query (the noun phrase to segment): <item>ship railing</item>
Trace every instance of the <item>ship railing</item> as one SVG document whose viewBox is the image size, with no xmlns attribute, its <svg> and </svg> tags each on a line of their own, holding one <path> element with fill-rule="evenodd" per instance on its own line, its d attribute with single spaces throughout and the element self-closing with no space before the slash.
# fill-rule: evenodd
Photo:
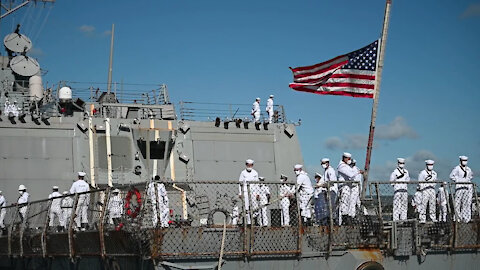
<svg viewBox="0 0 480 270">
<path fill-rule="evenodd" d="M 179 104 L 180 119 L 194 121 L 214 121 L 218 118 L 219 121 L 224 121 L 237 122 L 240 120 L 244 122 L 255 122 L 253 115 L 251 114 L 252 108 L 252 104 L 237 104 L 217 103 L 199 102 L 181 101 Z M 283 105 L 274 105 L 274 114 L 272 118 L 272 123 L 286 123 L 287 121 Z M 264 107 L 261 107 L 260 112 L 260 122 L 265 123 L 269 123 L 269 116 Z"/>
<path fill-rule="evenodd" d="M 474 249 L 480 248 L 478 233 L 479 220 L 478 209 L 478 187 L 473 183 L 446 184 L 439 182 L 370 182 L 364 200 L 356 195 L 361 189 L 360 182 L 335 181 L 315 185 L 313 194 L 303 190 L 293 182 L 248 182 L 244 185 L 236 181 L 196 181 L 182 182 L 165 179 L 160 181 L 94 189 L 89 192 L 30 202 L 24 205 L 12 205 L 2 208 L 3 223 L 5 227 L 0 238 L 0 256 L 65 256 L 69 257 L 88 256 L 141 256 L 155 258 L 218 257 L 222 248 L 225 257 L 277 256 L 300 256 L 304 253 L 330 254 L 334 251 L 361 248 L 381 248 L 392 252 L 397 255 L 435 251 Z M 448 198 L 446 221 L 420 223 L 411 206 L 411 200 L 418 185 L 426 183 L 446 187 Z M 393 220 L 396 185 L 407 184 L 407 215 L 405 220 Z M 456 200 L 463 203 L 460 190 L 472 190 L 471 220 L 462 220 L 461 212 L 455 213 Z M 462 188 L 471 185 L 471 189 Z M 57 206 L 60 200 L 60 211 Z"/>
<path fill-rule="evenodd" d="M 436 251 L 454 249 L 480 249 L 480 234 L 477 229 L 480 221 L 478 197 L 478 186 L 474 183 L 454 183 L 442 181 L 397 181 L 393 182 L 385 181 L 383 182 L 370 182 L 369 187 L 369 198 L 376 203 L 384 239 L 396 256 L 405 256 L 414 252 L 418 254 L 427 251 Z"/>
<path fill-rule="evenodd" d="M 171 104 L 167 84 L 146 84 L 124 83 L 113 82 L 110 92 L 116 103 L 132 103 L 148 105 L 160 105 Z M 54 92 L 54 96 L 58 97 L 57 91 L 64 86 L 71 87 L 73 96 L 92 103 L 97 102 L 108 92 L 107 83 L 82 82 L 68 81 L 64 81 L 59 83 Z"/>
</svg>

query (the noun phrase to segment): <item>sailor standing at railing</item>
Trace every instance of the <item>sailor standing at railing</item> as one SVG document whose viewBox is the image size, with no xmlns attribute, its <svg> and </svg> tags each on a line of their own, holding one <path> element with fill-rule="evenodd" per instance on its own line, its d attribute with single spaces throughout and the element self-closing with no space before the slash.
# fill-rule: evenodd
<svg viewBox="0 0 480 270">
<path fill-rule="evenodd" d="M 436 222 L 436 183 L 419 183 L 420 188 L 422 193 L 422 204 L 420 209 L 420 213 L 419 217 L 420 223 L 426 223 L 426 211 L 428 205 L 430 218 L 434 222 Z M 418 177 L 419 182 L 425 181 L 426 182 L 432 182 L 437 181 L 437 173 L 433 170 L 434 160 L 426 160 L 426 169 L 421 171 Z"/>
<path fill-rule="evenodd" d="M 261 183 L 257 185 L 257 190 L 253 196 L 254 200 L 257 200 L 259 205 L 257 206 L 259 207 L 257 219 L 260 226 L 269 226 L 267 206 L 269 202 L 270 198 L 270 191 L 269 187 L 265 184 L 263 184 L 263 183 L 265 179 L 264 177 L 259 177 L 259 182 Z"/>
<path fill-rule="evenodd" d="M 108 208 L 107 206 L 108 212 L 108 216 L 109 224 L 113 224 L 117 226 L 120 222 L 119 220 L 121 217 L 123 213 L 123 202 L 122 198 L 120 194 L 120 190 L 118 189 L 114 189 L 110 198 L 108 202 Z"/>
<path fill-rule="evenodd" d="M 281 217 L 281 225 L 284 226 L 290 226 L 290 217 L 289 213 L 290 201 L 290 197 L 294 196 L 295 190 L 295 186 L 287 184 L 286 182 L 288 178 L 287 176 L 282 174 L 279 179 L 285 184 L 281 184 L 279 188 L 279 194 L 282 198 L 280 201 L 280 206 L 282 214 Z"/>
<path fill-rule="evenodd" d="M 325 225 L 321 223 L 325 220 L 326 214 L 326 184 L 324 180 L 323 181 L 323 176 L 319 173 L 315 173 L 315 177 L 314 196 L 314 203 L 315 223 L 318 225 Z"/>
<path fill-rule="evenodd" d="M 82 231 L 86 230 L 88 223 L 88 208 L 90 201 L 90 194 L 79 194 L 77 202 L 77 206 L 75 212 L 76 217 L 75 218 L 77 229 L 81 229 Z M 78 173 L 78 178 L 72 185 L 70 189 L 70 194 L 82 193 L 90 191 L 90 187 L 88 183 L 84 179 L 86 173 L 82 171 Z"/>
<path fill-rule="evenodd" d="M 62 226 L 63 222 L 63 217 L 61 209 L 61 198 L 57 198 L 57 197 L 61 197 L 63 195 L 58 192 L 58 186 L 53 186 L 52 188 L 52 192 L 48 197 L 49 199 L 53 199 L 51 201 L 49 217 L 49 225 L 51 228 L 55 225 L 53 224 L 56 216 L 60 225 L 57 225 L 59 231 Z"/>
<path fill-rule="evenodd" d="M 259 180 L 257 171 L 253 169 L 254 160 L 250 159 L 247 159 L 245 165 L 246 163 L 246 168 L 240 173 L 239 180 L 239 191 L 238 196 L 244 200 L 245 211 L 246 215 L 246 220 L 247 224 L 251 224 L 250 205 L 249 201 L 250 199 L 248 187 L 249 182 L 256 182 Z M 249 189 L 255 189 L 255 185 L 251 185 Z M 253 204 L 256 203 L 252 200 L 252 207 L 256 207 Z"/>
<path fill-rule="evenodd" d="M 455 213 L 458 218 L 460 222 L 468 223 L 471 219 L 471 213 L 472 197 L 473 187 L 471 183 L 473 176 L 472 170 L 467 166 L 468 161 L 468 157 L 464 156 L 459 156 L 460 164 L 453 169 L 450 175 L 450 179 L 455 182 Z M 461 184 L 463 183 L 469 183 L 467 184 Z"/>
<path fill-rule="evenodd" d="M 393 221 L 403 220 L 407 220 L 408 200 L 408 196 L 407 183 L 400 183 L 396 184 L 391 184 L 394 186 L 393 207 Z M 403 182 L 410 181 L 409 171 L 405 169 L 405 158 L 397 158 L 397 167 L 392 173 L 390 177 L 390 182 L 398 182 L 402 181 Z"/>
<path fill-rule="evenodd" d="M 2 191 L 0 191 L 0 229 L 2 229 L 2 231 L 5 227 L 4 223 L 4 219 L 6 214 L 6 209 L 3 207 L 6 207 L 7 203 L 5 198 L 2 193 Z M 1 231 L 0 233 L 1 235 Z"/>
<path fill-rule="evenodd" d="M 338 183 L 327 183 L 333 181 L 337 181 L 337 177 L 334 167 L 330 166 L 330 162 L 329 158 L 323 158 L 321 161 L 321 165 L 324 169 L 323 180 L 325 183 L 325 192 L 327 191 L 327 187 L 330 186 L 329 194 L 330 198 L 330 204 L 327 199 L 325 200 L 326 205 L 325 209 L 326 213 L 326 218 L 322 221 L 322 225 L 327 225 L 328 220 L 330 217 L 330 212 L 329 208 L 331 204 L 332 210 L 332 218 L 335 224 L 338 224 L 338 218 L 339 210 L 337 206 L 338 188 Z M 325 198 L 327 198 L 327 194 L 325 194 Z"/>
<path fill-rule="evenodd" d="M 294 172 L 297 177 L 297 188 L 298 188 L 297 192 L 299 199 L 299 208 L 300 206 L 302 220 L 306 226 L 307 225 L 310 224 L 311 218 L 311 207 L 310 200 L 312 197 L 314 190 L 310 179 L 305 171 L 303 171 L 303 165 L 299 164 L 294 166 Z"/>
<path fill-rule="evenodd" d="M 258 96 L 252 106 L 252 109 L 251 114 L 254 118 L 255 123 L 258 123 L 260 120 L 260 99 Z"/>
<path fill-rule="evenodd" d="M 360 209 L 361 205 L 360 199 L 360 195 L 362 180 L 362 174 L 359 172 L 361 171 L 356 165 L 356 161 L 357 160 L 353 159 L 350 165 L 354 173 L 356 174 L 353 180 L 353 185 L 351 186 L 350 195 L 351 196 L 350 201 L 349 209 L 348 213 L 351 218 L 355 218 L 356 214 L 356 208 Z"/>
<path fill-rule="evenodd" d="M 20 196 L 19 197 L 17 201 L 17 203 L 19 207 L 20 221 L 23 222 L 26 217 L 27 208 L 27 204 L 29 199 L 29 194 L 30 193 L 26 192 L 26 187 L 23 185 L 19 185 L 19 188 L 18 188 Z"/>
<path fill-rule="evenodd" d="M 72 213 L 74 202 L 73 198 L 70 196 L 66 197 L 64 197 L 61 202 L 62 213 L 63 217 L 62 219 L 63 223 L 61 225 L 66 229 L 69 225 Z M 64 195 L 68 195 L 69 193 L 68 191 L 64 191 L 63 194 Z"/>
<path fill-rule="evenodd" d="M 445 181 L 444 183 L 442 183 L 438 190 L 437 202 L 439 206 L 439 211 L 438 220 L 441 222 L 446 222 L 447 220 L 447 206 L 449 195 L 448 197 L 447 184 Z"/>
<path fill-rule="evenodd" d="M 274 100 L 274 95 L 270 95 L 268 100 L 267 101 L 266 112 L 268 113 L 268 117 L 269 123 L 272 123 L 274 112 L 273 106 L 274 104 L 273 98 Z"/>
<path fill-rule="evenodd" d="M 419 216 L 421 212 L 422 202 L 422 192 L 420 186 L 417 186 L 416 191 L 412 199 L 411 204 L 414 209 L 415 216 L 417 217 Z"/>
<path fill-rule="evenodd" d="M 345 152 L 342 156 L 342 159 L 339 163 L 337 170 L 338 180 L 343 182 L 340 189 L 340 211 L 339 224 L 341 225 L 343 220 L 347 225 L 351 224 L 353 220 L 351 218 L 352 214 L 350 213 L 351 209 L 350 205 L 354 204 L 353 208 L 354 210 L 357 198 L 352 198 L 351 193 L 352 182 L 354 181 L 356 176 L 362 172 L 360 171 L 356 172 L 350 165 L 352 161 L 350 153 Z"/>
</svg>

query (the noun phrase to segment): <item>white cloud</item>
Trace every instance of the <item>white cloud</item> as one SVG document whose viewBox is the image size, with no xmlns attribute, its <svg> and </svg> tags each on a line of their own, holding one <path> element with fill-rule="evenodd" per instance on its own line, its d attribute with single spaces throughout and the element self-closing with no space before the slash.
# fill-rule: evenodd
<svg viewBox="0 0 480 270">
<path fill-rule="evenodd" d="M 465 19 L 465 18 L 474 17 L 480 16 L 480 3 L 474 3 L 467 7 L 464 11 L 460 16 L 460 18 Z"/>
<path fill-rule="evenodd" d="M 404 118 L 398 115 L 392 122 L 386 125 L 379 125 L 375 134 L 375 138 L 379 139 L 392 140 L 396 140 L 404 137 L 413 139 L 418 137 L 417 133 L 409 126 Z"/>
<path fill-rule="evenodd" d="M 327 138 L 325 141 L 325 146 L 327 149 L 334 150 L 350 150 L 366 148 L 368 139 L 365 135 L 359 134 L 351 134 L 353 135 L 348 135 L 343 138 L 337 137 L 336 136 Z"/>
<path fill-rule="evenodd" d="M 95 27 L 90 25 L 83 25 L 79 27 L 79 30 L 84 33 L 90 34 L 94 32 L 95 31 Z"/>
</svg>

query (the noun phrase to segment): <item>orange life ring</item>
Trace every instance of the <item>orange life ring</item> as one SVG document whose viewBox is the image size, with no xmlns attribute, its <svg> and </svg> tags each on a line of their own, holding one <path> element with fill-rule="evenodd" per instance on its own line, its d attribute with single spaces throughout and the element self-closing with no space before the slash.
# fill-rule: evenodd
<svg viewBox="0 0 480 270">
<path fill-rule="evenodd" d="M 137 217 L 140 212 L 142 201 L 141 194 L 138 189 L 134 187 L 130 190 L 128 192 L 125 199 L 125 206 L 126 214 L 132 218 L 133 218 Z M 131 200 L 133 196 L 134 195 L 135 195 L 137 204 L 133 210 L 131 207 Z"/>
</svg>

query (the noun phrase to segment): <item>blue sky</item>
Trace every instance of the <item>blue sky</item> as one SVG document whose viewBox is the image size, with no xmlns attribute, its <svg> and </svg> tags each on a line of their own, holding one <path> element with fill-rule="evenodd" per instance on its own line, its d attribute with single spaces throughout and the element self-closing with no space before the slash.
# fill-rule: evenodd
<svg viewBox="0 0 480 270">
<path fill-rule="evenodd" d="M 320 168 L 319 159 L 329 156 L 335 166 L 344 151 L 352 152 L 360 167 L 364 166 L 372 100 L 346 97 L 324 96 L 293 91 L 287 88 L 293 77 L 288 67 L 311 65 L 357 49 L 380 37 L 385 1 L 286 1 L 223 1 L 219 0 L 149 1 L 90 1 L 59 0 L 53 5 L 28 7 L 2 21 L 1 30 L 2 36 L 13 30 L 16 23 L 22 23 L 24 32 L 35 42 L 33 53 L 47 73 L 43 80 L 51 84 L 61 81 L 106 82 L 110 42 L 109 30 L 115 22 L 115 37 L 114 82 L 167 84 L 173 101 L 221 102 L 251 104 L 257 95 L 265 102 L 269 94 L 275 94 L 275 103 L 284 105 L 289 119 L 295 121 L 302 118 L 302 125 L 297 129 L 306 167 L 312 173 Z M 376 139 L 372 157 L 371 179 L 386 179 L 393 168 L 397 157 L 407 157 L 407 167 L 415 179 L 423 167 L 426 157 L 437 160 L 436 169 L 441 179 L 446 179 L 450 171 L 458 162 L 458 155 L 470 156 L 469 164 L 478 178 L 480 171 L 480 134 L 479 115 L 480 89 L 476 81 L 480 74 L 480 1 L 425 1 L 394 1 L 392 11 L 378 111 Z"/>
</svg>

